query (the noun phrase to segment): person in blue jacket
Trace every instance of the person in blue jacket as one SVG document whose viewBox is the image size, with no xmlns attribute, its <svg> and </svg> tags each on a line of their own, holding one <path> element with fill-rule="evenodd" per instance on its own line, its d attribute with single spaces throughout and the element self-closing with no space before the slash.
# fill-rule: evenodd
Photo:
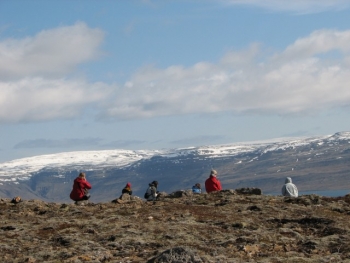
<svg viewBox="0 0 350 263">
<path fill-rule="evenodd" d="M 192 192 L 196 194 L 201 194 L 201 185 L 198 183 L 196 183 L 192 188 Z"/>
</svg>

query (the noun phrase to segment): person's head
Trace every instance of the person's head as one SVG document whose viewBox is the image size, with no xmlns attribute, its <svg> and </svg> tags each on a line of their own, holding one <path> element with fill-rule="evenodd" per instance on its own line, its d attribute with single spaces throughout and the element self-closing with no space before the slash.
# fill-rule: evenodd
<svg viewBox="0 0 350 263">
<path fill-rule="evenodd" d="M 200 189 L 201 187 L 202 186 L 198 183 L 196 183 L 195 186 Z"/>
<path fill-rule="evenodd" d="M 217 176 L 217 171 L 213 169 L 212 168 L 210 175 L 213 176 Z"/>
<path fill-rule="evenodd" d="M 131 188 L 131 183 L 128 182 L 126 185 L 126 187 Z"/>
<path fill-rule="evenodd" d="M 285 182 L 285 184 L 290 183 L 292 183 L 292 181 L 291 177 L 286 177 Z"/>
<path fill-rule="evenodd" d="M 158 181 L 154 181 L 150 184 L 153 185 L 156 187 L 158 186 Z"/>
<path fill-rule="evenodd" d="M 84 178 L 85 180 L 86 176 L 85 173 L 81 172 L 78 177 L 80 178 Z"/>
</svg>

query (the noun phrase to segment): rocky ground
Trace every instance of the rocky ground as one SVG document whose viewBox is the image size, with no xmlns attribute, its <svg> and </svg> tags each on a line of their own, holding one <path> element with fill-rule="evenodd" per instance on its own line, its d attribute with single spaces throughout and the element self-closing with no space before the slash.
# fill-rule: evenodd
<svg viewBox="0 0 350 263">
<path fill-rule="evenodd" d="M 311 195 L 307 195 L 296 198 L 288 198 L 279 196 L 259 195 L 259 192 L 226 190 L 210 194 L 193 195 L 189 192 L 178 192 L 163 197 L 158 202 L 146 202 L 137 197 L 123 196 L 123 200 L 113 203 L 83 203 L 75 204 L 49 203 L 38 200 L 24 200 L 16 205 L 9 199 L 0 199 L 0 262 L 27 262 L 31 263 L 44 262 L 163 262 L 237 262 L 350 262 L 350 196 L 334 198 Z"/>
</svg>

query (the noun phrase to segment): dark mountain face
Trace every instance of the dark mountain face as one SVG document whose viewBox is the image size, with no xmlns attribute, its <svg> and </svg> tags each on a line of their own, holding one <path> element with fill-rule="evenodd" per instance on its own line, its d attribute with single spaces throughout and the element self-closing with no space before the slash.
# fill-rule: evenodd
<svg viewBox="0 0 350 263">
<path fill-rule="evenodd" d="M 212 168 L 218 171 L 218 178 L 222 183 L 224 189 L 233 189 L 245 187 L 254 187 L 261 188 L 264 193 L 279 193 L 286 177 L 290 177 L 297 186 L 300 192 L 314 190 L 335 190 L 350 189 L 350 165 L 349 161 L 350 155 L 350 136 L 346 137 L 336 134 L 331 137 L 296 144 L 290 143 L 274 149 L 273 144 L 254 148 L 254 149 L 233 155 L 202 155 L 195 151 L 171 157 L 156 156 L 138 161 L 127 167 L 96 167 L 92 165 L 74 165 L 51 168 L 47 167 L 33 174 L 29 180 L 22 180 L 18 183 L 4 182 L 0 187 L 0 196 L 9 198 L 18 195 L 24 198 L 33 198 L 47 201 L 64 202 L 70 201 L 69 196 L 73 182 L 80 171 L 86 172 L 88 181 L 93 185 L 91 192 L 93 202 L 109 201 L 120 196 L 122 189 L 127 182 L 131 182 L 134 195 L 142 197 L 149 183 L 156 179 L 159 183 L 158 190 L 170 193 L 182 189 L 189 189 L 196 183 L 200 183 L 204 188 L 204 183 Z"/>
</svg>

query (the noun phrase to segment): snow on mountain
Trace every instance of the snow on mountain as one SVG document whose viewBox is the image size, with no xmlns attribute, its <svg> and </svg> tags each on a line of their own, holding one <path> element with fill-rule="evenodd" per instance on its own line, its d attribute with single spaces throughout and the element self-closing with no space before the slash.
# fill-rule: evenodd
<svg viewBox="0 0 350 263">
<path fill-rule="evenodd" d="M 120 167 L 129 165 L 142 159 L 146 159 L 156 155 L 161 154 L 161 151 L 150 151 L 112 150 L 105 150 L 103 151 L 85 151 L 67 152 L 55 154 L 37 156 L 19 159 L 3 163 L 0 164 L 0 181 L 8 181 L 27 180 L 34 173 L 45 168 L 59 168 L 73 165 L 77 167 L 87 166 L 106 167 Z"/>
<path fill-rule="evenodd" d="M 124 167 L 129 166 L 139 161 L 149 159 L 156 156 L 168 158 L 192 154 L 208 158 L 213 158 L 227 156 L 232 156 L 244 153 L 259 151 L 263 154 L 271 151 L 282 150 L 303 146 L 313 143 L 323 144 L 324 143 L 333 143 L 339 140 L 350 140 L 350 132 L 343 132 L 332 135 L 304 138 L 284 138 L 265 141 L 245 142 L 232 144 L 183 148 L 179 149 L 161 150 L 112 150 L 90 151 L 84 151 L 68 152 L 24 158 L 2 163 L 0 165 L 0 181 L 4 182 L 9 181 L 15 182 L 19 180 L 27 180 L 35 173 L 46 168 L 56 168 L 60 169 L 66 167 L 82 167 L 86 170 L 100 169 L 106 167 Z"/>
</svg>

